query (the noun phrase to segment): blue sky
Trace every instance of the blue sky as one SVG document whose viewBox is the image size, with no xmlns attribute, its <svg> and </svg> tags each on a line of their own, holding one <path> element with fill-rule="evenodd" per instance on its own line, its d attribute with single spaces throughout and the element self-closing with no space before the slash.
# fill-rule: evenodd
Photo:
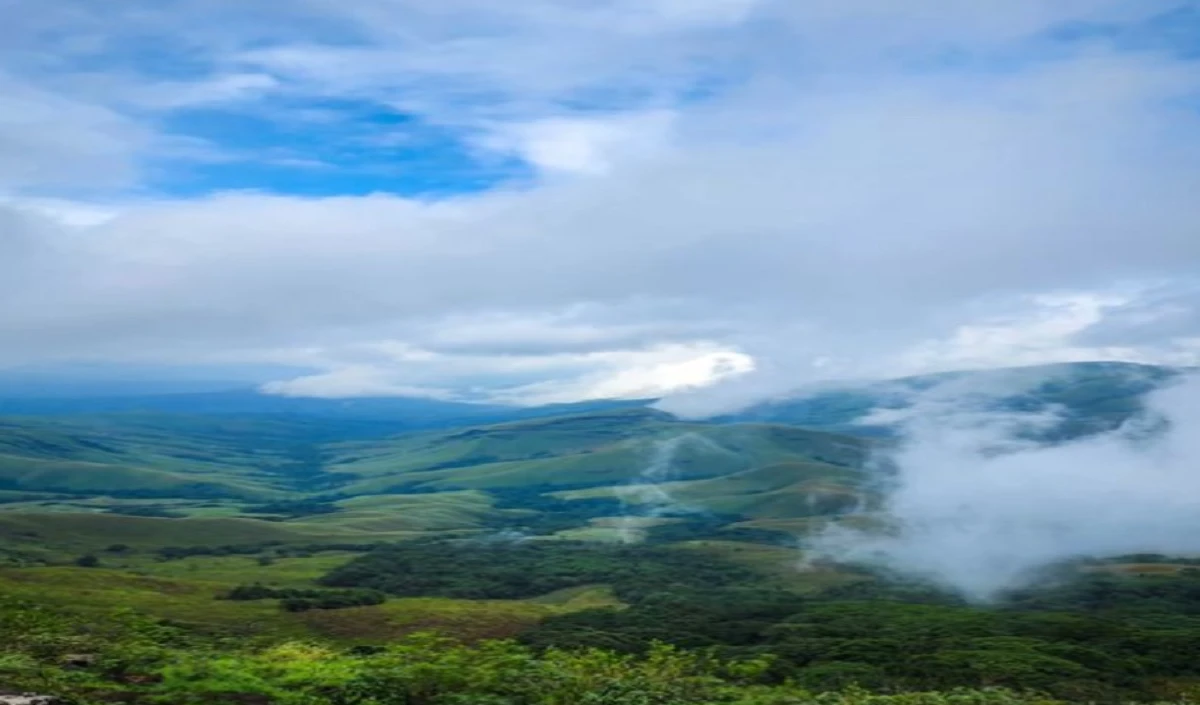
<svg viewBox="0 0 1200 705">
<path fill-rule="evenodd" d="M 486 154 L 469 144 L 461 130 L 430 124 L 419 115 L 406 114 L 367 100 L 267 100 L 238 110 L 220 107 L 202 107 L 176 111 L 162 121 L 165 133 L 205 141 L 226 154 L 227 158 L 204 163 L 170 160 L 152 167 L 146 188 L 175 197 L 192 197 L 228 190 L 257 190 L 310 196 L 333 195 L 362 195 L 380 191 L 424 197 L 489 189 L 499 183 L 528 176 L 529 170 L 521 160 L 505 155 Z"/>
<path fill-rule="evenodd" d="M 921 0 L 900 4 L 878 0 L 530 0 L 519 2 L 381 0 L 40 2 L 14 0 L 0 35 L 0 86 L 7 103 L 0 129 L 0 334 L 15 342 L 0 353 L 0 366 L 101 364 L 180 369 L 281 369 L 273 392 L 316 395 L 411 394 L 536 402 L 683 392 L 698 405 L 722 406 L 827 379 L 1078 359 L 1118 359 L 1177 364 L 1200 362 L 1196 281 L 1200 176 L 1200 4 L 1176 0 Z"/>
</svg>

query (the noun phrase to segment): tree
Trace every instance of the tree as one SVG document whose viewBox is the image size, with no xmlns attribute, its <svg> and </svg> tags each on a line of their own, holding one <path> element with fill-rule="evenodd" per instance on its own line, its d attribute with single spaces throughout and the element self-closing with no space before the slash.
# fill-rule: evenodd
<svg viewBox="0 0 1200 705">
<path fill-rule="evenodd" d="M 98 567 L 100 563 L 99 559 L 94 555 L 90 554 L 79 556 L 75 561 L 75 565 L 87 568 Z"/>
</svg>

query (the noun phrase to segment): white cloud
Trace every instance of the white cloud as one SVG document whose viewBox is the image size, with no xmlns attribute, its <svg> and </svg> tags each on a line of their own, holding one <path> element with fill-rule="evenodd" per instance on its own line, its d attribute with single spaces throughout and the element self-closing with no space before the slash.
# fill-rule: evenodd
<svg viewBox="0 0 1200 705">
<path fill-rule="evenodd" d="M 1137 360 L 1141 357 L 1130 348 L 1101 348 L 1078 346 L 1073 343 L 1078 335 L 1104 320 L 1106 311 L 1125 303 L 1129 299 L 1111 295 L 1085 294 L 1035 295 L 1020 315 L 960 326 L 947 340 L 925 343 L 909 351 L 900 363 L 915 372 L 949 367 L 966 369 L 1107 359 L 1112 360 Z"/>
<path fill-rule="evenodd" d="M 500 132 L 481 141 L 481 145 L 495 150 L 514 152 L 526 162 L 544 171 L 599 175 L 609 171 L 615 160 L 636 157 L 647 158 L 660 150 L 666 141 L 674 115 L 667 111 L 654 111 L 632 115 L 621 115 L 604 118 L 546 118 L 524 124 L 502 127 Z"/>
<path fill-rule="evenodd" d="M 525 404 L 544 404 L 568 402 L 583 399 L 638 399 L 653 398 L 707 386 L 746 374 L 754 369 L 754 358 L 736 351 L 715 349 L 713 345 L 666 345 L 646 351 L 625 351 L 617 353 L 592 353 L 579 361 L 598 368 L 567 381 L 538 382 L 502 391 L 493 397 L 497 400 Z"/>
<path fill-rule="evenodd" d="M 891 568 L 937 580 L 983 600 L 1030 580 L 1037 569 L 1065 559 L 1146 553 L 1189 554 L 1200 551 L 1200 476 L 1195 463 L 1200 426 L 1200 380 L 1193 378 L 1156 394 L 1151 409 L 1171 423 L 1164 436 L 1149 442 L 1134 427 L 1066 444 L 1043 446 L 1013 439 L 1016 428 L 1046 419 L 985 413 L 963 401 L 964 387 L 956 389 L 958 396 L 934 389 L 938 398 L 910 417 L 906 443 L 894 459 L 899 471 L 885 509 L 897 520 L 899 530 L 888 537 L 835 530 L 818 540 L 815 549 L 843 559 L 875 561 Z"/>
<path fill-rule="evenodd" d="M 393 396 L 410 397 L 421 397 L 448 400 L 455 398 L 453 391 L 434 387 L 399 384 L 389 377 L 386 371 L 374 366 L 344 365 L 318 374 L 303 376 L 289 380 L 272 382 L 262 385 L 262 392 L 284 396 L 326 398 L 349 398 L 366 396 L 377 397 Z"/>
<path fill-rule="evenodd" d="M 338 350 L 311 351 L 307 357 L 287 360 L 324 367 L 327 371 L 264 385 L 266 392 L 288 395 L 336 398 L 360 396 L 420 395 L 441 398 L 457 398 L 526 405 L 560 403 L 587 399 L 648 398 L 710 384 L 750 372 L 754 366 L 752 357 L 709 343 L 699 343 L 657 345 L 641 349 L 582 352 L 529 352 L 516 354 L 438 353 L 401 343 L 381 343 Z"/>
<path fill-rule="evenodd" d="M 142 87 L 136 86 L 130 90 L 131 98 L 147 107 L 161 109 L 206 106 L 257 98 L 280 87 L 280 82 L 272 76 L 260 73 L 229 73 L 198 81 L 184 82 L 165 82 Z"/>
<path fill-rule="evenodd" d="M 1193 301 L 1178 297 L 1170 327 L 1133 326 L 1132 311 L 1157 296 L 1137 287 L 1148 280 L 1183 288 L 1196 277 L 1200 118 L 1182 107 L 1200 88 L 1196 64 L 1144 39 L 1136 52 L 1111 38 L 1177 2 L 982 2 L 654 2 L 543 0 L 506 6 L 474 0 L 269 3 L 251 0 L 207 16 L 212 4 L 189 0 L 135 13 L 28 8 L 22 36 L 4 46 L 19 109 L 0 138 L 0 193 L 23 210 L 0 245 L 21 253 L 4 266 L 25 276 L 0 299 L 1 362 L 90 358 L 172 362 L 315 359 L 307 390 L 469 389 L 484 383 L 540 399 L 676 390 L 730 377 L 720 393 L 739 402 L 815 379 L 1098 356 L 1179 361 L 1195 359 Z M 225 104 L 267 120 L 282 103 L 323 110 L 323 129 L 336 124 L 340 100 L 397 109 L 461 135 L 464 145 L 518 157 L 539 171 L 538 178 L 471 194 L 417 198 L 391 194 L 324 197 L 243 192 L 180 198 L 139 190 L 146 165 L 177 154 L 158 131 L 175 108 Z M 399 373 L 396 359 L 360 352 L 393 340 L 434 355 Z M 46 26 L 77 39 L 50 64 L 34 61 Z M 1060 23 L 1115 23 L 1085 42 L 1049 39 Z M 149 49 L 136 38 L 179 35 L 187 46 Z M 72 197 L 80 189 L 123 192 L 111 204 Z M 244 146 L 194 143 L 202 156 Z"/>
</svg>

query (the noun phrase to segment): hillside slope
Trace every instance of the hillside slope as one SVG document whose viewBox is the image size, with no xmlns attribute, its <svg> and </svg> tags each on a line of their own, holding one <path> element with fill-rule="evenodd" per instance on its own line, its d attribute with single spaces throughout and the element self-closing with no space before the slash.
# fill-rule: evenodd
<svg viewBox="0 0 1200 705">
<path fill-rule="evenodd" d="M 863 436 L 886 434 L 890 429 L 862 426 L 863 415 L 876 407 L 901 408 L 926 391 L 948 388 L 977 396 L 997 408 L 1037 410 L 1053 406 L 1064 410 L 1063 436 L 1108 428 L 1140 410 L 1142 395 L 1180 374 L 1171 369 L 1108 363 L 1089 363 L 913 378 L 763 405 L 734 416 L 707 422 L 685 421 L 634 401 L 526 410 L 527 418 L 414 430 L 411 423 L 353 415 L 250 413 L 95 413 L 0 417 L 0 542 L 29 548 L 31 533 L 64 550 L 103 545 L 107 535 L 126 537 L 135 518 L 164 545 L 179 545 L 182 527 L 203 528 L 196 520 L 213 521 L 211 533 L 237 537 L 219 543 L 366 541 L 435 532 L 516 532 L 557 537 L 614 540 L 728 538 L 740 533 L 756 540 L 774 540 L 763 531 L 803 532 L 821 518 L 874 507 L 880 478 L 865 468 L 878 442 Z M 445 422 L 436 414 L 417 425 Z M 67 515 L 88 515 L 86 521 L 67 521 Z"/>
<path fill-rule="evenodd" d="M 688 423 L 654 410 L 632 408 L 349 441 L 324 439 L 305 422 L 264 418 L 118 415 L 7 419 L 0 426 L 0 536 L 23 548 L 33 543 L 20 537 L 30 533 L 64 550 L 123 542 L 139 530 L 163 537 L 162 545 L 190 545 L 177 537 L 186 525 L 202 534 L 229 534 L 220 543 L 356 541 L 426 532 L 513 531 L 549 535 L 670 516 L 675 524 L 701 523 L 706 534 L 739 520 L 811 514 L 817 494 L 836 493 L 859 502 L 870 441 L 778 425 Z M 821 479 L 820 486 L 799 476 L 783 484 L 754 479 L 790 468 Z M 85 522 L 65 520 L 72 514 L 91 517 Z"/>
<path fill-rule="evenodd" d="M 750 422 L 782 423 L 862 435 L 888 435 L 893 429 L 869 423 L 868 414 L 878 409 L 905 409 L 930 396 L 951 397 L 982 408 L 1016 411 L 1057 410 L 1064 418 L 1057 435 L 1067 437 L 1111 429 L 1141 410 L 1144 396 L 1177 378 L 1185 370 L 1160 366 L 1113 362 L 1082 362 L 936 374 L 875 382 L 835 384 L 809 392 L 797 392 L 713 419 L 725 423 Z"/>
</svg>

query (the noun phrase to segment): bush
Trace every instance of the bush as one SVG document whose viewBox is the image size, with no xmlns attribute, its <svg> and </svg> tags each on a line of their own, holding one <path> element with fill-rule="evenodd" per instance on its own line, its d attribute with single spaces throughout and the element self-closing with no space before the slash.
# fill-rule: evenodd
<svg viewBox="0 0 1200 705">
<path fill-rule="evenodd" d="M 377 605 L 386 601 L 386 594 L 372 590 L 332 590 L 285 588 L 273 588 L 258 584 L 236 586 L 220 598 L 236 601 L 250 601 L 268 599 L 281 599 L 280 608 L 290 612 L 300 612 L 316 609 L 339 609 L 351 607 Z"/>
</svg>

